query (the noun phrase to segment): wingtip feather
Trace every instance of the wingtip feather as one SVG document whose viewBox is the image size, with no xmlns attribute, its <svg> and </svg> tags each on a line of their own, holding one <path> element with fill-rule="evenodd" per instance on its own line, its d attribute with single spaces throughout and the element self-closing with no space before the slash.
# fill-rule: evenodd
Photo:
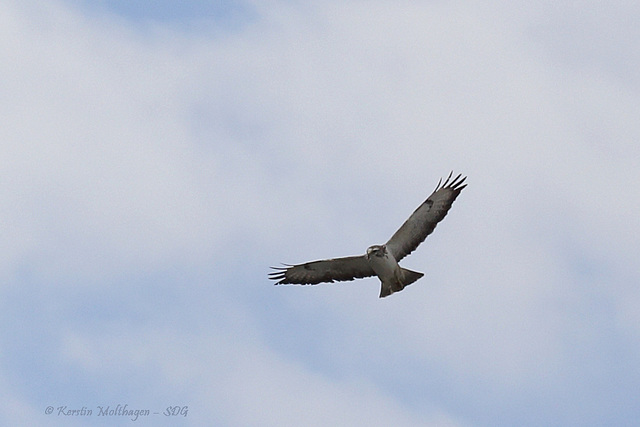
<svg viewBox="0 0 640 427">
<path fill-rule="evenodd" d="M 462 174 L 458 174 L 452 181 L 451 179 L 453 172 L 452 170 L 443 184 L 441 178 L 435 191 L 445 188 L 450 188 L 456 191 L 460 191 L 466 187 L 466 184 L 462 185 L 468 177 L 464 176 L 463 178 Z"/>
</svg>

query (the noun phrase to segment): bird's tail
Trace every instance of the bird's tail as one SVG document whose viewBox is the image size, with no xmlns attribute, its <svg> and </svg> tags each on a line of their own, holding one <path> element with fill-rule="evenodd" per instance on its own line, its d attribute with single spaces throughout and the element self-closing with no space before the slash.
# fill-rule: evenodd
<svg viewBox="0 0 640 427">
<path fill-rule="evenodd" d="M 402 267 L 402 271 L 404 276 L 403 287 L 413 283 L 414 282 L 421 278 L 424 274 L 420 272 L 417 272 L 403 268 Z"/>
<path fill-rule="evenodd" d="M 402 290 L 407 286 L 411 284 L 421 278 L 425 274 L 402 268 L 401 269 L 402 274 L 394 284 L 381 283 L 381 292 L 379 297 L 382 298 Z"/>
</svg>

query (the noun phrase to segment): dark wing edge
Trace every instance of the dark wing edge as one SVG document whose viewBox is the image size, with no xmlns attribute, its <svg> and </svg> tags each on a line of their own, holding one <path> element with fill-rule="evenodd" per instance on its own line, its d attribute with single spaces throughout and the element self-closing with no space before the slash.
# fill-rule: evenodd
<svg viewBox="0 0 640 427">
<path fill-rule="evenodd" d="M 452 205 L 460 193 L 467 186 L 464 183 L 467 177 L 462 177 L 462 173 L 458 175 L 451 181 L 453 170 L 444 182 L 440 179 L 434 191 L 413 213 L 394 234 L 389 240 L 386 245 L 398 262 L 417 248 L 435 228 L 438 223 L 446 216 Z"/>
<path fill-rule="evenodd" d="M 276 271 L 269 273 L 269 279 L 276 280 L 276 285 L 285 284 L 299 284 L 304 285 L 308 284 L 313 285 L 324 282 L 347 281 L 359 278 L 374 276 L 375 274 L 364 255 L 307 262 L 303 264 L 293 265 L 282 264 L 285 267 L 270 267 Z"/>
</svg>

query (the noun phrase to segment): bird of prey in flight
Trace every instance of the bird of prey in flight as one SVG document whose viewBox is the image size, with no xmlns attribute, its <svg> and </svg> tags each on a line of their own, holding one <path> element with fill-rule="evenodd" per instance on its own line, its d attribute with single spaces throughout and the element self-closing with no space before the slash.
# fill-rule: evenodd
<svg viewBox="0 0 640 427">
<path fill-rule="evenodd" d="M 315 261 L 282 267 L 272 267 L 275 271 L 269 274 L 270 279 L 277 280 L 276 284 L 317 284 L 323 282 L 346 281 L 373 276 L 377 276 L 381 282 L 380 299 L 393 293 L 400 291 L 423 276 L 423 273 L 412 271 L 399 266 L 398 262 L 415 250 L 435 228 L 438 223 L 445 217 L 455 199 L 466 186 L 464 182 L 467 178 L 460 175 L 451 180 L 452 172 L 444 182 L 440 180 L 434 191 L 413 213 L 385 244 L 370 246 L 364 255 L 346 257 Z"/>
</svg>

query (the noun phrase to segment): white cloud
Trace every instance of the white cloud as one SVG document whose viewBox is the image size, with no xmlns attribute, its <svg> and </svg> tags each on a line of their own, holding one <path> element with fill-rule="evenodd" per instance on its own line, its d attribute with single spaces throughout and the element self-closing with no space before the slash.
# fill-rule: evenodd
<svg viewBox="0 0 640 427">
<path fill-rule="evenodd" d="M 202 335 L 177 330 L 155 329 L 133 330 L 125 325 L 113 325 L 110 332 L 87 335 L 70 334 L 64 337 L 61 351 L 64 361 L 78 367 L 77 375 L 97 376 L 106 386 L 107 391 L 118 382 L 145 372 L 153 373 L 152 384 L 160 383 L 165 387 L 148 390 L 156 402 L 170 400 L 189 401 L 191 408 L 190 423 L 198 425 L 214 422 L 220 425 L 325 425 L 329 424 L 352 425 L 442 425 L 453 426 L 462 425 L 441 411 L 424 409 L 418 413 L 410 411 L 372 384 L 360 379 L 335 380 L 311 371 L 299 363 L 285 360 L 281 355 L 271 352 L 259 341 L 247 341 L 228 332 L 209 329 Z"/>
</svg>

